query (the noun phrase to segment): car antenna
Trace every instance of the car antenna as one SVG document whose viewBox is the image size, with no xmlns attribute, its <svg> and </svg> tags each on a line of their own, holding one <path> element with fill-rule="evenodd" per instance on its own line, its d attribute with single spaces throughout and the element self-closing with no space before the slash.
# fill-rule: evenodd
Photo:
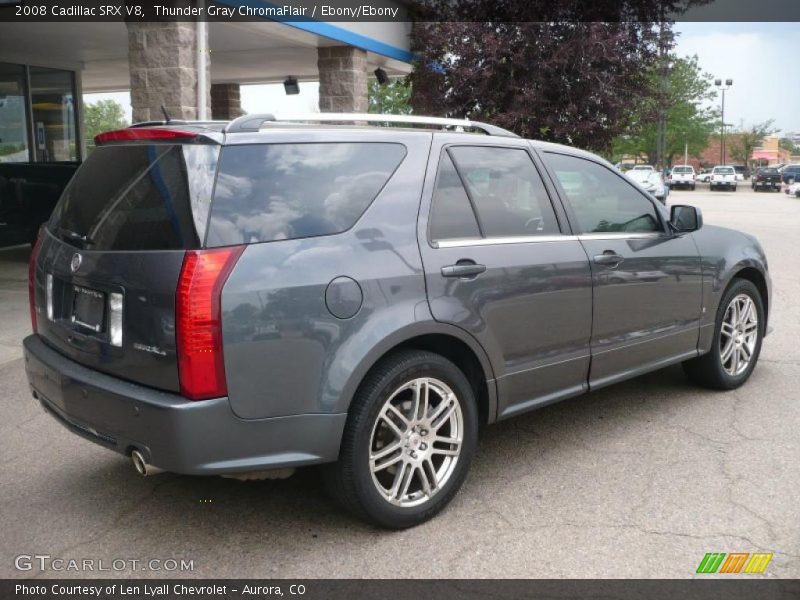
<svg viewBox="0 0 800 600">
<path fill-rule="evenodd" d="M 167 110 L 163 104 L 162 103 L 161 108 L 162 112 L 165 118 L 167 123 L 171 122 L 171 118 Z"/>
</svg>

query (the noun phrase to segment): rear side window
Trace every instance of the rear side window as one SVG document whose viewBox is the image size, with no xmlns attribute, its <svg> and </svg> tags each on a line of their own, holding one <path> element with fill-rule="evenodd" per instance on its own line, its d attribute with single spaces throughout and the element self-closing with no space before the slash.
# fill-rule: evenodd
<svg viewBox="0 0 800 600">
<path fill-rule="evenodd" d="M 203 237 L 219 150 L 217 146 L 144 145 L 98 147 L 86 160 L 67 187 L 50 220 L 49 227 L 53 234 L 74 245 L 94 250 L 161 250 L 196 248 Z"/>
<path fill-rule="evenodd" d="M 431 239 L 435 241 L 447 239 L 522 237 L 560 233 L 553 208 L 543 183 L 528 153 L 524 149 L 480 146 L 458 146 L 448 148 L 442 160 L 433 199 L 431 223 Z"/>
<path fill-rule="evenodd" d="M 223 148 L 211 212 L 207 247 L 302 238 L 339 233 L 352 227 L 376 197 L 405 157 L 405 146 L 393 143 L 310 143 L 306 144 L 272 144 L 231 146 Z"/>
<path fill-rule="evenodd" d="M 449 155 L 445 153 L 440 163 L 433 199 L 430 231 L 431 239 L 435 241 L 451 239 L 472 239 L 481 237 L 476 218 L 458 174 Z"/>
</svg>

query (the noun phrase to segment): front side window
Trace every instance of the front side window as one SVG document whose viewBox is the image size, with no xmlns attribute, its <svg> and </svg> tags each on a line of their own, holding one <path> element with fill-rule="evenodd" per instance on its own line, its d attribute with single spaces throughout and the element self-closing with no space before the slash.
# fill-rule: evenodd
<svg viewBox="0 0 800 600">
<path fill-rule="evenodd" d="M 524 149 L 477 146 L 457 146 L 448 149 L 442 159 L 433 200 L 431 234 L 432 240 L 451 239 L 522 237 L 559 233 L 558 223 L 545 187 L 528 153 Z"/>
<path fill-rule="evenodd" d="M 632 185 L 605 167 L 592 161 L 577 157 L 553 153 L 545 153 L 545 159 L 559 181 L 566 195 L 582 233 L 619 232 L 661 232 L 662 227 L 654 205 Z"/>
<path fill-rule="evenodd" d="M 222 150 L 210 219 L 207 247 L 302 238 L 340 233 L 352 227 L 387 183 L 406 155 L 405 146 L 394 143 L 342 143 L 269 144 L 229 146 Z"/>
</svg>

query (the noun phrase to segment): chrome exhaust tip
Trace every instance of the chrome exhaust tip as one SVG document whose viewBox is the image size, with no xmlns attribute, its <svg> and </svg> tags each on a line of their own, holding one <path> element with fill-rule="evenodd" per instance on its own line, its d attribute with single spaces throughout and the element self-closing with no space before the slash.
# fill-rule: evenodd
<svg viewBox="0 0 800 600">
<path fill-rule="evenodd" d="M 132 464 L 139 475 L 144 476 L 151 476 L 162 472 L 164 470 L 147 463 L 142 453 L 138 450 L 132 450 L 131 456 Z"/>
</svg>

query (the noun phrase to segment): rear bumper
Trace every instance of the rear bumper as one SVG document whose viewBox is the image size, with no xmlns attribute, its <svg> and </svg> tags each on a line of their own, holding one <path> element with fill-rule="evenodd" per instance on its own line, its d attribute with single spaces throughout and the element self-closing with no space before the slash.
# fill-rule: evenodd
<svg viewBox="0 0 800 600">
<path fill-rule="evenodd" d="M 38 399 L 46 411 L 74 433 L 121 454 L 129 455 L 133 449 L 139 449 L 149 463 L 168 471 L 197 475 L 215 474 L 301 466 L 336 461 L 347 414 L 310 414 L 255 420 L 240 419 L 232 411 L 227 398 L 196 402 L 188 401 L 180 396 L 131 383 L 91 370 L 67 358 L 45 345 L 38 336 L 32 335 L 24 340 L 25 369 L 34 397 Z"/>
</svg>

